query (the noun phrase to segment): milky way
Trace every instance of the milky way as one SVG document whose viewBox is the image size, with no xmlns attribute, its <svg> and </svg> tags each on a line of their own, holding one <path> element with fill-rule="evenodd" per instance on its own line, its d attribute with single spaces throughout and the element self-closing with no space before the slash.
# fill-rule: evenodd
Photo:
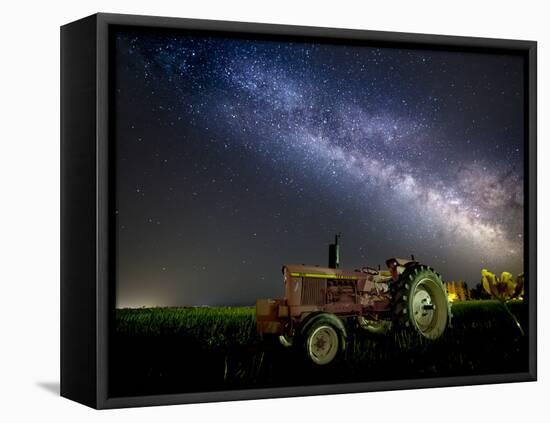
<svg viewBox="0 0 550 423">
<path fill-rule="evenodd" d="M 523 265 L 523 58 L 509 55 L 384 48 L 274 40 L 251 40 L 121 31 L 116 38 L 116 64 L 117 222 L 118 228 L 117 305 L 251 304 L 257 296 L 281 294 L 280 266 L 292 262 L 326 265 L 326 246 L 335 232 L 342 232 L 344 268 L 383 263 L 387 257 L 415 255 L 418 259 L 437 268 L 447 280 L 466 280 L 471 286 L 479 281 L 480 268 L 520 272 Z"/>
</svg>

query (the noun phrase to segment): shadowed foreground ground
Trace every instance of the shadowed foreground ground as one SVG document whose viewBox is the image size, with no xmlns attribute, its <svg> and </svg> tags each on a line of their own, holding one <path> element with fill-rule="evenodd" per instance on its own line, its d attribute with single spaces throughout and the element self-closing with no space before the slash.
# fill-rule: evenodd
<svg viewBox="0 0 550 423">
<path fill-rule="evenodd" d="M 499 302 L 491 301 L 469 301 L 453 304 L 453 325 L 439 340 L 428 342 L 409 332 L 395 331 L 385 335 L 375 335 L 349 330 L 349 344 L 344 358 L 334 365 L 320 367 L 309 364 L 303 357 L 301 351 L 283 348 L 274 339 L 262 338 L 255 333 L 255 308 L 184 308 L 122 309 L 116 311 L 116 324 L 111 344 L 110 396 L 129 396 L 282 386 L 359 382 L 426 377 L 491 374 L 527 371 L 528 361 L 527 336 L 523 338 Z M 522 303 L 512 303 L 511 308 L 526 330 L 527 326 L 527 306 Z"/>
</svg>

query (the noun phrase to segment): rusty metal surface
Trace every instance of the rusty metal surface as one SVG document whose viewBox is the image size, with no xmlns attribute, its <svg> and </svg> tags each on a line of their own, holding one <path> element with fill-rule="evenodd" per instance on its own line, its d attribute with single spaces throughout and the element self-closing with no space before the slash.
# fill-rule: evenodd
<svg viewBox="0 0 550 423">
<path fill-rule="evenodd" d="M 366 268 L 354 271 L 313 266 L 290 264 L 283 267 L 285 290 L 285 299 L 268 299 L 258 300 L 256 307 L 258 332 L 280 334 L 299 324 L 309 313 L 320 312 L 327 312 L 335 314 L 343 318 L 351 316 L 364 316 L 377 320 L 387 315 L 391 310 L 391 298 L 390 287 L 393 282 L 393 274 L 398 269 L 393 269 L 380 271 L 372 268 Z M 394 260 L 392 264 L 397 268 L 405 260 Z"/>
<path fill-rule="evenodd" d="M 352 271 L 340 269 L 336 269 L 323 267 L 302 265 L 293 264 L 289 264 L 284 266 L 284 271 L 287 271 L 293 277 L 293 274 L 308 275 L 321 275 L 328 278 L 341 278 L 348 279 L 353 278 L 358 279 L 367 277 L 365 273 L 358 271 Z"/>
<path fill-rule="evenodd" d="M 282 333 L 283 325 L 281 318 L 279 316 L 280 307 L 285 303 L 283 299 L 258 299 L 256 303 L 256 324 L 257 332 L 262 333 Z"/>
<path fill-rule="evenodd" d="M 304 277 L 302 280 L 302 296 L 301 303 L 304 305 L 322 305 L 326 303 L 327 283 L 326 279 Z"/>
</svg>

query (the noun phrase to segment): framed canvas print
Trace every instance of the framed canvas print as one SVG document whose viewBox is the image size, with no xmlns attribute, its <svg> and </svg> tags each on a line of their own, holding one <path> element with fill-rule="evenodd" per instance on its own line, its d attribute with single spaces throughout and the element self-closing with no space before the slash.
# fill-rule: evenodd
<svg viewBox="0 0 550 423">
<path fill-rule="evenodd" d="M 90 406 L 103 408 L 507 382 L 533 381 L 536 375 L 536 42 L 104 14 L 97 14 L 61 27 L 61 242 L 61 395 Z"/>
</svg>

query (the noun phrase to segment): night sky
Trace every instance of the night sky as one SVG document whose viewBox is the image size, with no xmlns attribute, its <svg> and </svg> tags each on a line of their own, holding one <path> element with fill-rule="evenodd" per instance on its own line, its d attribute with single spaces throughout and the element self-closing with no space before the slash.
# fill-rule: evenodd
<svg viewBox="0 0 550 423">
<path fill-rule="evenodd" d="M 523 227 L 524 121 L 523 57 L 507 55 L 382 48 L 329 44 L 229 38 L 120 30 L 115 37 L 115 105 L 117 254 L 117 307 L 207 305 L 252 305 L 257 298 L 282 296 L 283 288 L 281 268 L 284 263 L 327 264 L 328 246 L 336 232 L 341 232 L 342 267 L 348 269 L 383 264 L 388 257 L 414 257 L 441 272 L 445 280 L 465 280 L 472 286 L 480 281 L 480 268 L 518 273 L 523 270 Z"/>
</svg>

